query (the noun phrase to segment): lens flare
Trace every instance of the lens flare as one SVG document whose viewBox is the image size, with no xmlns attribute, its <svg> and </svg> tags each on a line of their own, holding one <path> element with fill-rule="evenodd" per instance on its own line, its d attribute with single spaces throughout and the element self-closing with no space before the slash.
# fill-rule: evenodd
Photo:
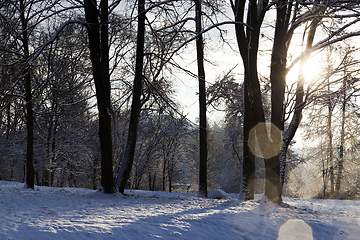
<svg viewBox="0 0 360 240">
<path fill-rule="evenodd" d="M 290 239 L 295 240 L 309 240 L 313 239 L 311 227 L 302 220 L 300 219 L 291 219 L 281 226 L 279 230 L 278 240 L 286 240 Z"/>
<path fill-rule="evenodd" d="M 250 132 L 249 135 L 249 142 L 248 140 L 249 147 L 253 153 L 255 155 L 262 158 L 267 159 L 277 155 L 280 150 L 282 146 L 283 141 L 282 136 L 282 132 L 275 126 L 271 123 L 263 123 L 265 122 L 257 124 Z"/>
</svg>

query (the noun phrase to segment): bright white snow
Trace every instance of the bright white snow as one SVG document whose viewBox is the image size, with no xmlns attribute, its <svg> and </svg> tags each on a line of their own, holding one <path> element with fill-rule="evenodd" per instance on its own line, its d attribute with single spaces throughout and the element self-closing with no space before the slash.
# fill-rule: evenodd
<svg viewBox="0 0 360 240">
<path fill-rule="evenodd" d="M 232 197 L 227 193 L 221 189 L 214 189 L 208 192 L 208 198 L 221 199 L 231 199 Z"/>
<path fill-rule="evenodd" d="M 100 192 L 86 189 L 66 188 L 36 187 L 35 190 L 23 189 L 23 183 L 0 181 L 0 239 L 125 239 L 273 239 L 341 239 L 360 239 L 360 201 L 318 200 L 285 198 L 284 201 L 292 207 L 286 208 L 277 206 L 263 199 L 244 202 L 236 200 L 237 196 L 232 195 L 234 199 L 205 199 L 196 197 L 196 194 L 185 194 L 161 192 L 135 191 L 126 191 L 128 198 L 119 194 L 107 195 Z"/>
</svg>

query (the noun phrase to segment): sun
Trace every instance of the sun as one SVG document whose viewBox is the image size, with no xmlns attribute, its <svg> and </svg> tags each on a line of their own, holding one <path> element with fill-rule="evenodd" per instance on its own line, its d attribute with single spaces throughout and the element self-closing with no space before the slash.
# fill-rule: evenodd
<svg viewBox="0 0 360 240">
<path fill-rule="evenodd" d="M 302 70 L 302 74 L 304 75 L 304 81 L 307 82 L 311 82 L 316 80 L 320 73 L 321 66 L 320 61 L 321 60 L 316 57 L 315 57 L 308 59 L 308 60 Z"/>
<path fill-rule="evenodd" d="M 295 84 L 296 85 L 300 77 L 300 73 L 304 75 L 304 79 L 303 79 L 305 84 L 315 82 L 319 77 L 321 73 L 322 66 L 321 65 L 321 59 L 316 55 L 312 57 L 311 57 L 305 64 L 300 72 L 300 62 L 294 65 L 287 74 L 286 79 L 287 84 L 290 86 Z"/>
</svg>

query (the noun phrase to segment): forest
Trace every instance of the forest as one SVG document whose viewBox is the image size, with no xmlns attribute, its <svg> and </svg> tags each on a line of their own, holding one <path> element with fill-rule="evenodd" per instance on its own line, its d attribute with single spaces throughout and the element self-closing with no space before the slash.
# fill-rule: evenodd
<svg viewBox="0 0 360 240">
<path fill-rule="evenodd" d="M 358 101 L 360 60 L 358 43 L 360 34 L 360 0 L 272 0 L 136 0 L 83 0 L 0 0 L 0 180 L 22 182 L 32 190 L 35 185 L 42 186 L 99 189 L 105 193 L 124 193 L 124 189 L 197 193 L 199 197 L 206 197 L 210 190 L 219 188 L 229 193 L 239 193 L 239 200 L 250 200 L 262 192 L 272 202 L 283 205 L 282 197 L 295 197 L 329 199 L 360 199 L 360 141 L 359 128 L 360 106 Z M 190 117 L 189 101 L 196 102 L 196 120 Z M 213 115 L 221 116 L 214 121 Z"/>
</svg>

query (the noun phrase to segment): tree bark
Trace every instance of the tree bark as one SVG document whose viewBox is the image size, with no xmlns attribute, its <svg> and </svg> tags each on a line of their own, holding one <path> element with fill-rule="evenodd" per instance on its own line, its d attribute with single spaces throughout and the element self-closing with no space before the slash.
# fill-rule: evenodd
<svg viewBox="0 0 360 240">
<path fill-rule="evenodd" d="M 333 185 L 333 170 L 332 166 L 333 158 L 333 145 L 332 138 L 333 140 L 332 127 L 332 114 L 333 108 L 331 100 L 330 87 L 330 82 L 329 78 L 327 78 L 328 84 L 328 95 L 329 93 L 328 100 L 328 123 L 327 121 L 328 129 L 328 155 L 326 167 L 326 173 L 328 173 L 329 172 L 331 181 L 330 190 L 330 195 L 332 195 L 334 190 Z M 324 185 L 324 198 L 326 198 L 326 185 Z M 324 180 L 327 181 L 327 180 L 328 179 Z"/>
<path fill-rule="evenodd" d="M 25 83 L 26 107 L 27 143 L 26 166 L 26 184 L 27 188 L 31 188 L 34 189 L 34 177 L 33 154 L 34 136 L 33 129 L 33 115 L 32 102 L 33 100 L 31 87 L 30 66 L 26 61 L 26 64 L 24 78 Z M 23 0 L 20 0 L 20 15 L 22 27 L 22 39 L 24 51 L 24 58 L 27 62 L 29 55 L 29 44 L 27 26 L 27 20 L 25 17 L 25 8 Z"/>
<path fill-rule="evenodd" d="M 244 69 L 244 110 L 243 114 L 244 118 L 243 131 L 243 152 L 242 173 L 239 200 L 249 200 L 254 199 L 254 186 L 253 182 L 255 179 L 255 153 L 250 149 L 249 140 L 250 131 L 257 125 L 262 122 L 265 122 L 265 117 L 262 105 L 262 100 L 257 70 L 257 59 L 260 29 L 266 11 L 267 1 L 263 1 L 258 5 L 256 1 L 249 1 L 248 6 L 247 25 L 249 26 L 245 29 L 244 25 L 239 24 L 235 25 L 236 34 L 238 47 L 243 61 Z M 244 22 L 245 3 L 246 1 L 241 0 L 234 3 L 231 0 L 236 22 Z"/>
<path fill-rule="evenodd" d="M 265 195 L 272 201 L 279 204 L 282 204 L 282 189 L 285 179 L 286 156 L 289 145 L 295 134 L 301 120 L 302 111 L 305 105 L 304 98 L 304 77 L 302 69 L 305 64 L 308 60 L 311 54 L 310 50 L 313 44 L 315 33 L 321 18 L 317 16 L 311 23 L 308 32 L 306 47 L 300 63 L 300 70 L 295 97 L 295 107 L 293 117 L 287 130 L 284 132 L 284 122 L 285 114 L 283 110 L 287 68 L 286 67 L 287 48 L 286 41 L 287 41 L 289 13 L 292 11 L 286 7 L 291 7 L 291 5 L 285 4 L 285 0 L 277 9 L 278 13 L 274 41 L 273 53 L 271 61 L 271 72 L 270 77 L 272 94 L 271 92 L 272 107 L 271 118 L 272 124 L 271 137 L 275 136 L 272 131 L 278 128 L 282 133 L 283 143 L 278 155 L 266 160 L 265 159 L 266 176 Z M 325 8 L 315 8 L 316 13 L 321 13 Z"/>
<path fill-rule="evenodd" d="M 347 102 L 346 91 L 346 77 L 345 75 L 343 82 L 343 91 L 344 91 L 343 95 L 342 112 L 340 140 L 339 153 L 338 172 L 336 181 L 335 186 L 335 198 L 338 199 L 340 198 L 340 189 L 343 172 L 344 158 L 344 154 L 345 148 L 344 150 L 345 140 L 345 133 L 346 107 Z M 345 74 L 346 76 L 346 71 Z"/>
<path fill-rule="evenodd" d="M 111 110 L 110 93 L 111 89 L 110 85 L 108 45 L 108 4 L 107 0 L 101 0 L 100 5 L 101 9 L 100 13 L 101 17 L 101 27 L 98 20 L 99 12 L 97 8 L 97 4 L 95 0 L 85 0 L 84 4 L 86 19 L 87 23 L 91 26 L 88 30 L 89 39 L 90 57 L 92 62 L 94 79 L 96 91 L 97 103 L 99 115 L 99 134 L 101 154 L 101 185 L 105 193 L 115 193 L 113 174 L 112 155 L 111 115 Z"/>
<path fill-rule="evenodd" d="M 243 118 L 244 116 L 243 125 L 243 147 L 242 160 L 241 164 L 242 166 L 240 187 L 239 196 L 239 200 L 249 200 L 254 199 L 254 185 L 249 184 L 253 179 L 255 175 L 255 156 L 252 152 L 249 146 L 249 136 L 250 130 L 254 127 L 253 125 L 254 121 L 251 106 L 251 89 L 249 73 L 248 52 L 248 39 L 243 25 L 238 24 L 234 26 L 237 40 L 237 44 L 243 61 L 244 71 L 244 103 Z M 244 22 L 245 0 L 241 1 L 235 1 L 235 3 L 231 2 L 233 7 L 234 17 L 236 22 Z"/>
<path fill-rule="evenodd" d="M 130 174 L 133 163 L 135 151 L 137 135 L 137 131 L 139 119 L 141 104 L 141 99 L 143 71 L 144 46 L 145 26 L 145 0 L 138 0 L 138 21 L 137 44 L 136 61 L 134 82 L 133 93 L 128 134 L 127 142 L 125 148 L 120 170 L 117 177 L 116 181 L 116 185 L 120 193 L 124 193 L 125 188 Z"/>
<path fill-rule="evenodd" d="M 283 132 L 284 128 L 284 99 L 286 76 L 287 48 L 285 38 L 286 37 L 289 23 L 288 21 L 289 17 L 288 14 L 290 11 L 288 8 L 288 0 L 281 0 L 276 6 L 277 13 L 274 37 L 274 42 L 272 51 L 270 76 L 271 88 L 271 128 L 270 133 L 273 138 L 273 131 L 277 131 L 279 130 Z M 280 151 L 277 155 L 265 160 L 266 177 L 265 186 L 265 194 L 268 199 L 276 203 L 281 203 L 282 201 L 281 197 L 282 189 L 280 174 Z"/>
<path fill-rule="evenodd" d="M 205 80 L 204 59 L 203 42 L 203 38 L 201 33 L 202 29 L 202 5 L 202 0 L 195 0 L 196 16 L 196 32 L 198 36 L 196 40 L 197 62 L 198 68 L 199 94 L 199 122 L 200 144 L 199 173 L 199 182 L 198 197 L 207 197 L 207 130 L 206 107 L 206 91 Z"/>
</svg>

